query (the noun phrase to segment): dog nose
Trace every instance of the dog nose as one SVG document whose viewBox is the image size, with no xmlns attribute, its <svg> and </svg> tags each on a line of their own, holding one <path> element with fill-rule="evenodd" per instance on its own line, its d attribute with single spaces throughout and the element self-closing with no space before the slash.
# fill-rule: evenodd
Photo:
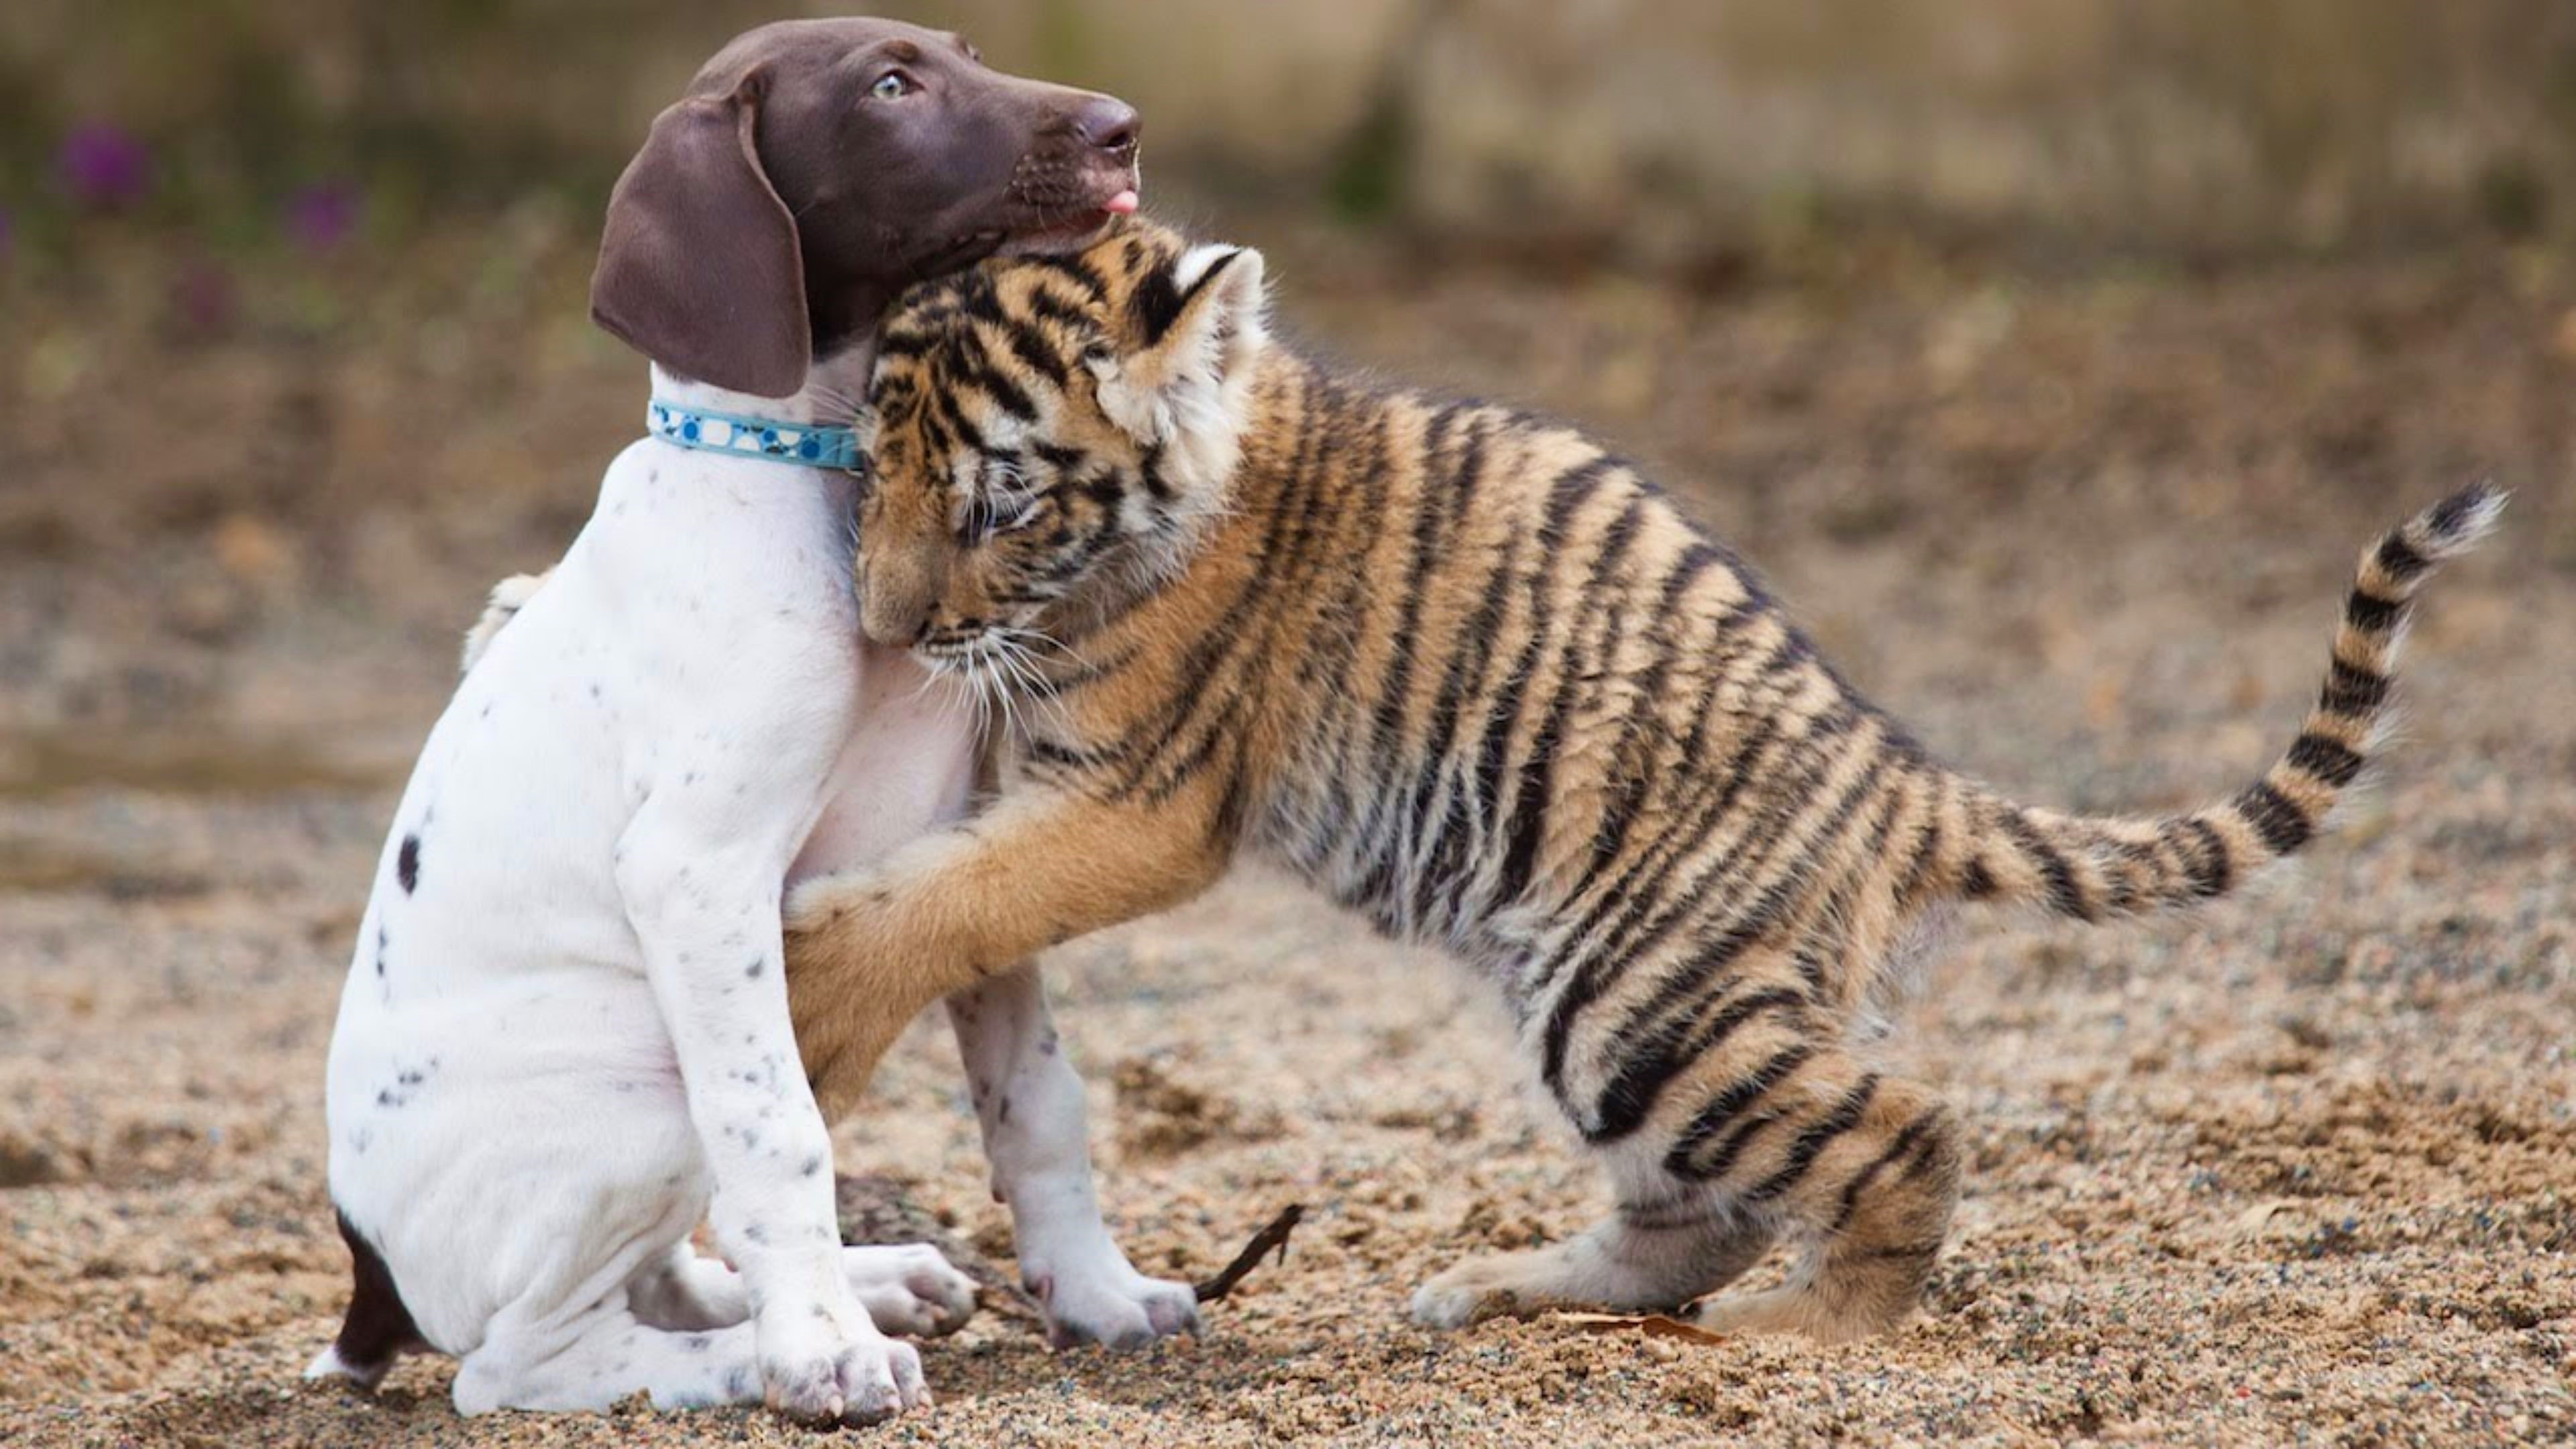
<svg viewBox="0 0 2576 1449">
<path fill-rule="evenodd" d="M 1085 143 L 1118 159 L 1132 155 L 1139 143 L 1141 120 L 1133 107 L 1113 97 L 1095 96 L 1085 101 L 1075 118 L 1075 126 Z"/>
</svg>

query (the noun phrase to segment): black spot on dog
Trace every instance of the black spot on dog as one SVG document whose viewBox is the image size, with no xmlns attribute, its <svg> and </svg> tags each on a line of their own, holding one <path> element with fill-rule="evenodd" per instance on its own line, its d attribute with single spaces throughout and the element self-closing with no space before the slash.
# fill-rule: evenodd
<svg viewBox="0 0 2576 1449">
<path fill-rule="evenodd" d="M 800 1167 L 800 1175 L 809 1178 L 818 1174 L 824 1166 L 824 1158 L 818 1154 L 807 1158 Z"/>
<path fill-rule="evenodd" d="M 1044 1035 L 1039 1044 L 1040 1054 L 1051 1057 L 1056 1056 L 1060 1048 L 1058 1032 L 1051 1027 Z"/>
<path fill-rule="evenodd" d="M 335 1206 L 338 1228 L 352 1258 L 353 1290 L 350 1305 L 334 1344 L 341 1364 L 363 1382 L 373 1383 L 400 1353 L 427 1348 L 381 1254 Z"/>
<path fill-rule="evenodd" d="M 389 946 L 389 935 L 386 929 L 380 925 L 376 936 L 375 971 L 379 978 L 385 977 L 387 970 L 387 957 Z"/>
<path fill-rule="evenodd" d="M 417 834 L 406 834 L 400 846 L 397 859 L 397 879 L 406 896 L 417 890 L 421 860 L 421 840 Z"/>
<path fill-rule="evenodd" d="M 765 969 L 765 958 L 756 958 L 745 968 L 745 975 L 747 979 L 757 979 L 761 977 Z"/>
<path fill-rule="evenodd" d="M 768 1241 L 768 1235 L 764 1225 L 756 1223 L 745 1226 L 744 1235 L 747 1241 L 757 1245 L 765 1245 Z"/>
<path fill-rule="evenodd" d="M 705 1333 L 694 1333 L 683 1338 L 682 1343 L 684 1351 L 694 1354 L 702 1354 L 708 1351 L 712 1344 L 712 1336 Z"/>
</svg>

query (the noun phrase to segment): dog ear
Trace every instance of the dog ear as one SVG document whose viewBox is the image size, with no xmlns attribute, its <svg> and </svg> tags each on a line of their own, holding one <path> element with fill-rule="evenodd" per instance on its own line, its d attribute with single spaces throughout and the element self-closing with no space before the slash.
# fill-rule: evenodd
<svg viewBox="0 0 2576 1449">
<path fill-rule="evenodd" d="M 596 323 L 680 376 L 765 398 L 790 396 L 804 387 L 812 347 L 799 242 L 794 218 L 771 185 L 759 161 L 754 139 L 765 73 L 755 68 L 729 95 L 689 97 L 663 111 L 612 192 L 590 293 Z"/>
</svg>

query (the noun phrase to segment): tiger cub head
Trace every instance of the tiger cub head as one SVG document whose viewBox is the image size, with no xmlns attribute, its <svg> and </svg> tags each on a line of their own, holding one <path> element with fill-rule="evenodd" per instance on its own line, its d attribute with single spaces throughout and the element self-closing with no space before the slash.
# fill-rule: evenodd
<svg viewBox="0 0 2576 1449">
<path fill-rule="evenodd" d="M 885 318 L 871 388 L 873 481 L 860 507 L 859 593 L 863 631 L 880 643 L 907 647 L 941 671 L 991 674 L 1073 609 L 1105 610 L 1180 573 L 1224 512 L 1251 410 L 1253 364 L 1265 343 L 1261 255 L 1244 247 L 1196 245 L 1150 222 L 1125 222 L 1080 254 L 1003 259 L 911 289 Z"/>
</svg>

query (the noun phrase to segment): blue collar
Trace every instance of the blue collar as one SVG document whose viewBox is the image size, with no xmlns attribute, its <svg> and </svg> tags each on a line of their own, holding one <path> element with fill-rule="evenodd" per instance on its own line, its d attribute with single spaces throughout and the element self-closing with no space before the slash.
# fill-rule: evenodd
<svg viewBox="0 0 2576 1449">
<path fill-rule="evenodd" d="M 853 428 L 818 426 L 722 413 L 654 399 L 648 407 L 648 429 L 652 436 L 680 447 L 793 466 L 860 472 L 863 462 Z"/>
</svg>

